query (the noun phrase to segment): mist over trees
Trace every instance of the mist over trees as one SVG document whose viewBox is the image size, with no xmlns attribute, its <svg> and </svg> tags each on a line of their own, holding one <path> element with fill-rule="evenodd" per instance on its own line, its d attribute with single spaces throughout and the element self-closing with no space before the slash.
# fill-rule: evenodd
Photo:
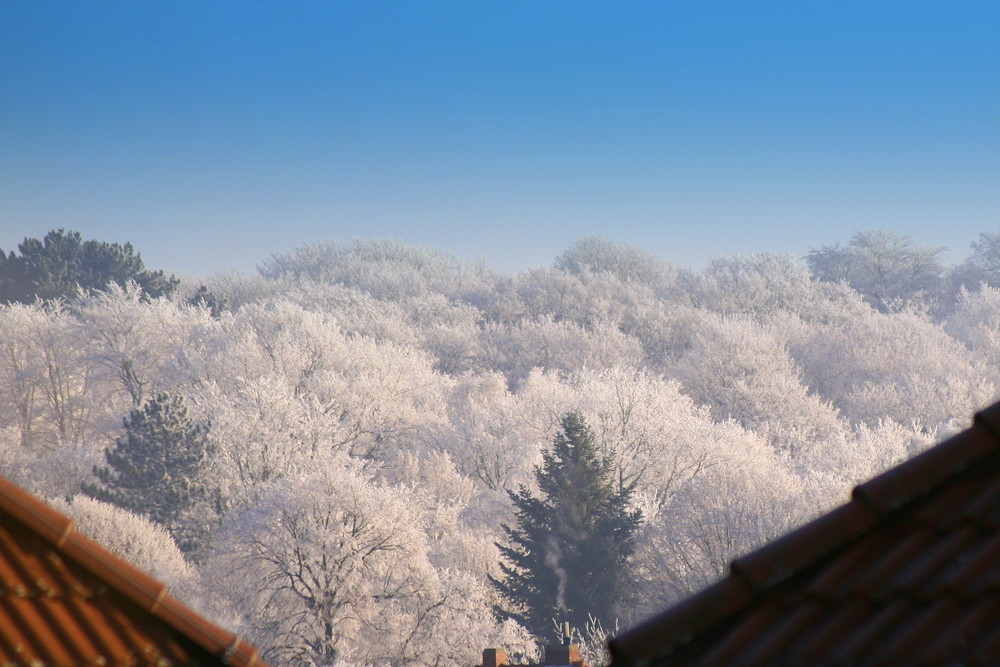
<svg viewBox="0 0 1000 667">
<path fill-rule="evenodd" d="M 510 495 L 543 498 L 539 469 L 573 413 L 588 427 L 594 454 L 616 489 L 629 489 L 625 511 L 638 520 L 615 597 L 602 620 L 624 628 L 719 577 L 733 558 L 843 501 L 852 486 L 967 425 L 974 411 L 996 399 L 1000 385 L 1000 234 L 983 233 L 960 264 L 944 266 L 941 251 L 892 232 L 859 232 L 842 245 L 822 246 L 802 259 L 770 254 L 713 258 L 702 271 L 686 270 L 638 248 L 600 238 L 581 238 L 547 265 L 507 275 L 433 251 L 393 241 L 326 242 L 273 255 L 255 276 L 218 275 L 184 287 L 157 271 L 148 282 L 131 246 L 82 241 L 77 233 L 58 231 L 3 257 L 0 277 L 0 472 L 64 509 L 118 552 L 168 580 L 189 603 L 257 643 L 268 658 L 280 664 L 397 665 L 475 664 L 488 645 L 531 656 L 543 637 L 493 613 L 504 602 L 490 581 L 504 579 L 503 553 L 521 511 Z M 106 251 L 132 269 L 87 280 L 82 256 Z M 165 508 L 133 491 L 144 470 L 176 496 Z M 557 554 L 540 567 L 561 568 Z"/>
</svg>

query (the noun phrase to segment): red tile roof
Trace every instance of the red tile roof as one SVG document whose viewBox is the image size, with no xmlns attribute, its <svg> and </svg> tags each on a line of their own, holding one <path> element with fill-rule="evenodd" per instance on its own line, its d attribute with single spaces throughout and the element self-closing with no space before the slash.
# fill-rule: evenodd
<svg viewBox="0 0 1000 667">
<path fill-rule="evenodd" d="M 999 403 L 977 414 L 973 427 L 856 488 L 850 502 L 761 549 L 733 562 L 729 577 L 611 641 L 613 666 L 695 666 L 967 665 L 1000 664 L 1000 407 Z"/>
<path fill-rule="evenodd" d="M 267 667 L 252 646 L 203 618 L 169 595 L 167 587 L 75 531 L 72 521 L 8 481 L 0 477 L 0 665 L 155 665 L 160 666 L 186 664 Z"/>
</svg>

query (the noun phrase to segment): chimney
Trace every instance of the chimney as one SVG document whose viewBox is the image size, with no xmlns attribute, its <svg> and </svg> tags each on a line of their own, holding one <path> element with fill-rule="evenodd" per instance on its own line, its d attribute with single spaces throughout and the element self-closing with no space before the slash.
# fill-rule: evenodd
<svg viewBox="0 0 1000 667">
<path fill-rule="evenodd" d="M 544 665 L 548 667 L 570 667 L 582 664 L 582 660 L 579 645 L 571 644 L 571 628 L 568 622 L 562 623 L 562 639 L 561 644 L 549 645 L 545 647 Z"/>
<path fill-rule="evenodd" d="M 506 653 L 503 649 L 491 648 L 483 650 L 483 658 L 482 667 L 502 667 L 508 664 L 508 657 Z"/>
<path fill-rule="evenodd" d="M 545 651 L 544 666 L 558 666 L 567 667 L 580 664 L 582 660 L 579 645 L 571 644 L 563 644 L 559 645 L 552 645 L 546 646 Z"/>
</svg>

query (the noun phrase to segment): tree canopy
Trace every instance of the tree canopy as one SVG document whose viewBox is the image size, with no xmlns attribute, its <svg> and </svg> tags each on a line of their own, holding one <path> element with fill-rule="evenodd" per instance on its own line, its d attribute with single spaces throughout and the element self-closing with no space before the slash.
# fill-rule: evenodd
<svg viewBox="0 0 1000 667">
<path fill-rule="evenodd" d="M 932 299 L 938 289 L 944 269 L 940 262 L 944 247 L 920 246 L 908 235 L 882 230 L 870 230 L 855 233 L 846 247 L 826 246 L 811 250 L 806 259 L 811 271 L 818 279 L 828 281 L 844 281 L 864 296 L 868 303 L 882 312 L 895 312 Z"/>
<path fill-rule="evenodd" d="M 307 249 L 277 276 L 218 274 L 190 298 L 149 298 L 138 283 L 112 284 L 66 301 L 0 304 L 0 473 L 48 498 L 71 498 L 89 481 L 136 514 L 78 497 L 71 506 L 98 518 L 110 547 L 137 562 L 174 563 L 186 586 L 177 593 L 255 642 L 274 663 L 300 660 L 356 666 L 474 664 L 485 646 L 505 647 L 515 662 L 529 661 L 538 643 L 517 619 L 531 619 L 539 640 L 552 638 L 552 618 L 573 622 L 589 665 L 604 665 L 590 612 L 610 630 L 617 617 L 624 629 L 725 575 L 731 561 L 841 501 L 847 489 L 966 426 L 972 413 L 1000 396 L 1000 283 L 994 283 L 1000 234 L 990 233 L 974 246 L 961 291 L 950 266 L 933 289 L 897 292 L 878 309 L 830 266 L 825 279 L 791 256 L 767 255 L 718 257 L 701 270 L 680 270 L 658 283 L 613 242 L 581 241 L 550 266 L 504 275 L 449 267 L 396 244 L 355 243 L 346 250 Z M 184 397 L 188 420 L 170 420 L 147 409 L 157 396 Z M 633 525 L 639 507 L 643 522 L 619 551 L 597 556 L 588 548 L 617 544 L 605 529 Z M 175 439 L 182 421 L 212 432 L 203 459 L 195 439 Z M 203 545 L 184 554 L 167 547 L 192 535 Z M 610 515 L 576 508 L 592 500 Z M 167 477 L 141 473 L 168 468 Z"/>
<path fill-rule="evenodd" d="M 177 287 L 179 280 L 160 271 L 148 271 L 130 243 L 124 245 L 93 240 L 84 241 L 80 232 L 60 230 L 47 232 L 43 240 L 27 237 L 18 247 L 19 255 L 12 251 L 8 254 L 0 249 L 0 303 L 32 303 L 37 299 L 48 301 L 75 296 L 79 291 L 90 292 L 104 289 L 112 282 L 124 287 L 130 280 L 139 285 L 148 297 L 169 296 Z"/>
</svg>

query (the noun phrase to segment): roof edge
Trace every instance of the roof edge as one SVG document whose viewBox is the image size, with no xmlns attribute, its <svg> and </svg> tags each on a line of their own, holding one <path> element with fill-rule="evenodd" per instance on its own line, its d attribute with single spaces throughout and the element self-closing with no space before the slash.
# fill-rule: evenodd
<svg viewBox="0 0 1000 667">
<path fill-rule="evenodd" d="M 1000 438 L 1000 401 L 976 413 L 974 417 L 974 424 L 981 425 L 988 430 L 995 437 Z"/>
<path fill-rule="evenodd" d="M 5 511 L 21 523 L 32 528 L 34 532 L 57 548 L 61 548 L 70 534 L 74 532 L 74 522 L 59 511 L 44 503 L 28 492 L 4 477 L 0 475 L 0 510 Z"/>
<path fill-rule="evenodd" d="M 954 475 L 1000 451 L 1000 429 L 992 424 L 1000 425 L 1000 403 L 976 415 L 973 426 L 866 482 L 857 486 L 852 493 L 853 498 L 864 503 L 880 516 L 885 516 L 915 499 L 928 493 L 945 482 Z"/>
<path fill-rule="evenodd" d="M 773 542 L 733 561 L 728 576 L 677 605 L 610 640 L 609 645 L 615 665 L 637 665 L 636 656 L 662 655 L 689 642 L 695 635 L 705 631 L 746 607 L 762 592 L 782 582 L 869 529 L 877 520 L 876 514 L 859 501 L 851 501 L 787 534 Z"/>
<path fill-rule="evenodd" d="M 1000 402 L 976 413 L 973 426 L 855 488 L 850 501 L 794 530 L 782 537 L 732 562 L 729 575 L 720 581 L 609 641 L 609 646 L 615 667 L 644 665 L 688 643 L 697 634 L 708 630 L 749 605 L 761 594 L 811 566 L 833 551 L 845 546 L 868 531 L 884 516 L 940 486 L 955 474 L 1000 451 Z"/>
<path fill-rule="evenodd" d="M 863 534 L 876 524 L 878 517 L 866 504 L 856 500 L 851 500 L 758 549 L 733 561 L 731 565 L 732 573 L 743 578 L 755 593 L 762 592 L 779 584 L 803 570 L 856 537 Z"/>
<path fill-rule="evenodd" d="M 260 658 L 257 650 L 234 634 L 218 626 L 170 595 L 168 587 L 137 567 L 110 552 L 104 547 L 76 530 L 72 520 L 4 477 L 0 475 L 0 512 L 6 513 L 52 546 L 58 553 L 90 572 L 110 588 L 163 622 L 224 663 L 238 667 L 269 667 Z"/>
<path fill-rule="evenodd" d="M 730 576 L 710 586 L 699 593 L 609 640 L 609 648 L 615 665 L 638 665 L 643 663 L 637 658 L 663 655 L 677 647 L 688 643 L 692 637 L 725 617 L 740 610 L 752 601 L 754 594 L 750 587 L 741 579 Z M 669 630 L 663 627 L 669 623 Z"/>
</svg>

